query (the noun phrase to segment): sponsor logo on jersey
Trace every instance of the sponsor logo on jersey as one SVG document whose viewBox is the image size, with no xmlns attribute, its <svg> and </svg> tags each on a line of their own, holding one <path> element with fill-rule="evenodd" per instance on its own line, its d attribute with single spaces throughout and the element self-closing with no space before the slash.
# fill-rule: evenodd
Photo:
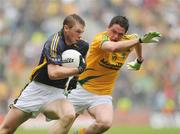
<svg viewBox="0 0 180 134">
<path fill-rule="evenodd" d="M 103 67 L 115 70 L 119 70 L 123 64 L 119 62 L 115 63 L 117 64 L 112 64 L 108 62 L 108 61 L 103 58 L 103 59 L 100 60 L 99 65 L 103 66 Z"/>
<path fill-rule="evenodd" d="M 61 60 L 61 58 L 51 58 L 52 61 L 56 62 L 60 62 Z"/>
</svg>

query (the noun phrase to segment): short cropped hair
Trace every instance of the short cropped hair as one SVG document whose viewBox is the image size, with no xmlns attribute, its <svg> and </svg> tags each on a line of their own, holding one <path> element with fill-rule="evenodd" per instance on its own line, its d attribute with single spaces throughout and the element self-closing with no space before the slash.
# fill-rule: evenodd
<svg viewBox="0 0 180 134">
<path fill-rule="evenodd" d="M 70 28 L 72 28 L 76 23 L 77 22 L 82 25 L 85 26 L 85 22 L 79 15 L 75 14 L 70 14 L 72 15 L 69 15 L 64 19 L 63 24 L 63 28 L 65 24 L 66 25 Z"/>
<path fill-rule="evenodd" d="M 123 16 L 116 16 L 112 18 L 110 22 L 109 27 L 110 27 L 114 24 L 118 24 L 119 25 L 125 29 L 125 32 L 127 32 L 129 27 L 129 23 L 127 18 Z"/>
</svg>

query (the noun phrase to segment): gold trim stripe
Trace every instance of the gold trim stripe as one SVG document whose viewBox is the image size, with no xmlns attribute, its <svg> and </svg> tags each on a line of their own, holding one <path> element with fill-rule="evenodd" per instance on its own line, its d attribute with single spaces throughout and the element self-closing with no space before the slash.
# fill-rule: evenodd
<svg viewBox="0 0 180 134">
<path fill-rule="evenodd" d="M 51 57 L 56 57 L 57 55 L 57 45 L 59 41 L 59 37 L 58 34 L 59 33 L 55 34 L 51 43 L 50 52 Z"/>
<path fill-rule="evenodd" d="M 30 76 L 30 80 L 32 80 L 35 73 L 47 63 L 46 57 L 45 59 L 44 57 L 43 63 L 39 65 L 33 69 L 31 75 Z"/>
</svg>

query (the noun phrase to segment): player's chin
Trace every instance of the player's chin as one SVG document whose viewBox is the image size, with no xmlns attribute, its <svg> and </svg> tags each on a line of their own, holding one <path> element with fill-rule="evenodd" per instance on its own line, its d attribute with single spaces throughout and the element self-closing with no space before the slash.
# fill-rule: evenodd
<svg viewBox="0 0 180 134">
<path fill-rule="evenodd" d="M 80 40 L 75 40 L 74 39 L 73 44 L 78 42 Z"/>
</svg>

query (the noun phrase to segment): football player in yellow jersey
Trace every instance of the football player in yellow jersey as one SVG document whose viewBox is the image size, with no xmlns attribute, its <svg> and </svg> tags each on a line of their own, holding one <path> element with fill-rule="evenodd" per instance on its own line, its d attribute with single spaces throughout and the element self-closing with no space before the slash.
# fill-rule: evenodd
<svg viewBox="0 0 180 134">
<path fill-rule="evenodd" d="M 81 128 L 74 132 L 76 134 L 101 134 L 108 130 L 112 126 L 113 117 L 112 94 L 114 85 L 120 69 L 125 62 L 128 56 L 131 51 L 135 50 L 137 56 L 136 60 L 128 64 L 128 69 L 139 70 L 142 62 L 143 62 L 142 53 L 141 43 L 146 44 L 159 41 L 156 37 L 160 37 L 160 33 L 156 32 L 151 32 L 147 34 L 140 38 L 139 39 L 137 35 L 133 34 L 128 35 L 127 33 L 129 25 L 128 21 L 126 17 L 120 16 L 115 16 L 111 21 L 108 27 L 107 31 L 97 34 L 90 45 L 86 59 L 86 68 L 84 72 L 79 76 L 77 88 L 74 90 L 72 90 L 68 97 L 68 98 L 73 104 L 78 115 L 86 109 L 89 113 L 95 120 L 95 122 L 87 128 Z"/>
<path fill-rule="evenodd" d="M 52 120 L 55 119 L 57 123 L 53 127 L 49 133 L 52 134 L 66 134 L 72 124 L 71 123 L 75 117 L 75 112 L 73 106 L 66 98 L 64 91 L 65 87 L 66 89 L 66 84 L 68 80 L 68 77 L 72 76 L 77 75 L 83 72 L 85 68 L 85 64 L 81 59 L 81 64 L 76 68 L 68 68 L 62 66 L 62 61 L 61 57 L 63 51 L 70 49 L 74 49 L 80 52 L 83 57 L 85 57 L 89 46 L 87 42 L 81 40 L 82 33 L 84 32 L 85 24 L 84 20 L 79 16 L 75 14 L 71 14 L 66 17 L 63 22 L 63 28 L 58 32 L 49 37 L 47 41 L 46 41 L 42 50 L 40 59 L 39 63 L 32 72 L 31 77 L 31 81 L 24 89 L 16 100 L 15 100 L 0 127 L 0 134 L 13 134 L 17 128 L 19 126 L 28 119 L 32 117 L 36 117 L 40 112 L 44 114 L 47 118 Z"/>
</svg>

